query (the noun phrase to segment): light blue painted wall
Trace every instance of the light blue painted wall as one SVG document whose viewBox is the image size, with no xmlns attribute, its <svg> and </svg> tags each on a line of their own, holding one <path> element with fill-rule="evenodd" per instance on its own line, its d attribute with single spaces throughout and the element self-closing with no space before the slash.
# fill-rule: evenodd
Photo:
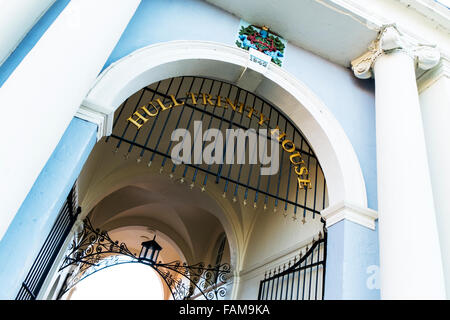
<svg viewBox="0 0 450 320">
<path fill-rule="evenodd" d="M 135 50 L 151 44 L 176 40 L 200 40 L 221 42 L 226 44 L 233 45 L 236 40 L 240 19 L 234 16 L 228 14 L 216 7 L 197 0 L 142 0 L 134 16 L 128 25 L 121 38 L 106 63 L 104 69 L 113 62 L 127 55 Z"/>
<path fill-rule="evenodd" d="M 356 78 L 351 70 L 332 63 L 310 52 L 288 44 L 286 51 L 286 59 L 283 67 L 309 87 L 325 104 L 340 123 L 351 142 L 358 157 L 362 170 L 366 185 L 369 208 L 377 210 L 376 151 L 375 126 L 375 108 L 374 85 L 373 80 L 361 80 Z"/>
<path fill-rule="evenodd" d="M 0 88 L 20 63 L 34 46 L 71 0 L 56 0 L 55 2 L 39 20 L 28 33 L 17 47 L 0 67 Z"/>
<path fill-rule="evenodd" d="M 0 299 L 14 299 L 33 262 L 49 232 L 64 202 L 96 142 L 97 125 L 74 117 L 53 153 L 35 182 L 30 192 L 14 218 L 6 233 L 0 242 Z M 33 161 L 32 156 L 29 161 Z"/>
<path fill-rule="evenodd" d="M 329 228 L 328 231 L 325 289 L 325 299 L 365 299 L 369 300 L 376 299 L 380 299 L 379 278 L 378 230 L 378 223 L 375 231 L 347 220 L 342 220 Z"/>
</svg>

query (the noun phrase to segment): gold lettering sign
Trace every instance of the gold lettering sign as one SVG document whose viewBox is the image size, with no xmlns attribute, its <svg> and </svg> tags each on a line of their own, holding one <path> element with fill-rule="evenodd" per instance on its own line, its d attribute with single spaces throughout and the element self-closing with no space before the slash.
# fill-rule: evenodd
<svg viewBox="0 0 450 320">
<path fill-rule="evenodd" d="M 242 114 L 245 110 L 248 118 L 256 117 L 260 126 L 268 125 L 270 118 L 259 112 L 252 107 L 244 106 L 244 104 L 238 101 L 232 101 L 226 97 L 224 102 L 222 97 L 217 94 L 214 105 L 212 94 L 202 93 L 187 92 L 186 95 L 193 105 L 201 104 L 216 107 L 230 108 L 234 111 Z M 271 135 L 281 143 L 284 151 L 290 154 L 289 158 L 297 175 L 298 184 L 300 188 L 312 188 L 311 182 L 308 176 L 309 172 L 299 151 L 296 152 L 296 147 L 293 141 L 286 138 L 286 133 L 282 132 L 278 126 L 270 131 Z M 126 120 L 135 125 L 138 131 L 149 119 L 148 117 L 155 117 L 161 111 L 165 111 L 175 107 L 182 106 L 186 103 L 177 101 L 174 95 L 170 95 L 171 104 L 165 106 L 159 98 L 154 101 L 157 103 L 151 102 L 139 108 L 144 112 L 136 111 Z"/>
</svg>

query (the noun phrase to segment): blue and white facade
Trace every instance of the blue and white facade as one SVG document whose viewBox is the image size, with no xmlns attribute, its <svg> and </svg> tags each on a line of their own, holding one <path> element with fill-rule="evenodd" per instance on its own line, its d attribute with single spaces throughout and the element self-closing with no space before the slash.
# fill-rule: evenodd
<svg viewBox="0 0 450 320">
<path fill-rule="evenodd" d="M 7 2 L 0 17 L 0 51 L 0 130 L 3 138 L 0 166 L 0 298 L 14 300 L 73 185 L 77 181 L 81 217 L 88 216 L 111 233 L 132 243 L 131 234 L 158 234 L 168 249 L 167 257 L 195 261 L 213 255 L 218 235 L 225 232 L 229 248 L 226 254 L 234 270 L 229 299 L 257 299 L 259 282 L 266 271 L 285 263 L 310 242 L 320 228 L 319 220 L 293 221 L 292 213 L 247 206 L 241 197 L 222 197 L 222 192 L 213 188 L 189 191 L 170 184 L 171 179 L 136 161 L 113 156 L 104 141 L 114 132 L 115 113 L 123 103 L 141 89 L 163 80 L 189 76 L 220 80 L 246 90 L 276 106 L 304 135 L 317 157 L 326 180 L 327 206 L 321 213 L 328 231 L 324 299 L 446 299 L 450 297 L 450 185 L 450 85 L 450 10 L 442 2 L 429 0 L 343 1 L 291 1 L 151 0 L 43 0 Z M 241 22 L 266 27 L 284 39 L 285 44 L 281 66 L 271 63 L 261 70 L 251 66 L 250 52 L 236 46 Z M 38 295 L 37 299 L 54 299 L 59 280 L 58 266 L 79 222 L 76 222 Z M 215 233 L 202 238 L 193 217 L 203 220 Z M 170 199 L 160 200 L 172 192 Z"/>
</svg>

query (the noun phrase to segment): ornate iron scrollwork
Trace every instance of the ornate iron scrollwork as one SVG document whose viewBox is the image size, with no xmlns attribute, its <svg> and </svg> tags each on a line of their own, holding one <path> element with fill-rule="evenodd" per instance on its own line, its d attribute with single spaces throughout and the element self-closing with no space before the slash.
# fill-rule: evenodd
<svg viewBox="0 0 450 320">
<path fill-rule="evenodd" d="M 167 263 L 152 263 L 144 262 L 128 249 L 125 243 L 113 240 L 107 232 L 93 227 L 88 217 L 83 222 L 83 229 L 76 235 L 68 248 L 68 252 L 59 270 L 60 271 L 66 268 L 71 268 L 67 275 L 65 282 L 59 294 L 59 298 L 81 281 L 101 270 L 121 264 L 130 263 L 141 263 L 150 266 L 157 272 L 167 285 L 174 300 L 196 299 L 202 296 L 208 300 L 223 298 L 227 291 L 227 282 L 231 269 L 229 264 L 222 264 L 214 266 L 205 264 L 201 262 L 190 266 L 185 262 L 175 261 Z"/>
</svg>

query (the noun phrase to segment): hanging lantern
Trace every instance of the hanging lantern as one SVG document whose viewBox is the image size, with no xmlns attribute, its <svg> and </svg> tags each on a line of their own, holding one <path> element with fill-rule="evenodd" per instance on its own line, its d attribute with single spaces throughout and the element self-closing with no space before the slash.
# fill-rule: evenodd
<svg viewBox="0 0 450 320">
<path fill-rule="evenodd" d="M 155 241 L 156 235 L 155 235 L 153 239 L 148 241 L 144 242 L 141 243 L 142 246 L 141 251 L 139 255 L 139 260 L 140 260 L 147 263 L 153 264 L 157 263 L 157 261 L 159 254 L 162 249 L 162 247 Z"/>
</svg>

